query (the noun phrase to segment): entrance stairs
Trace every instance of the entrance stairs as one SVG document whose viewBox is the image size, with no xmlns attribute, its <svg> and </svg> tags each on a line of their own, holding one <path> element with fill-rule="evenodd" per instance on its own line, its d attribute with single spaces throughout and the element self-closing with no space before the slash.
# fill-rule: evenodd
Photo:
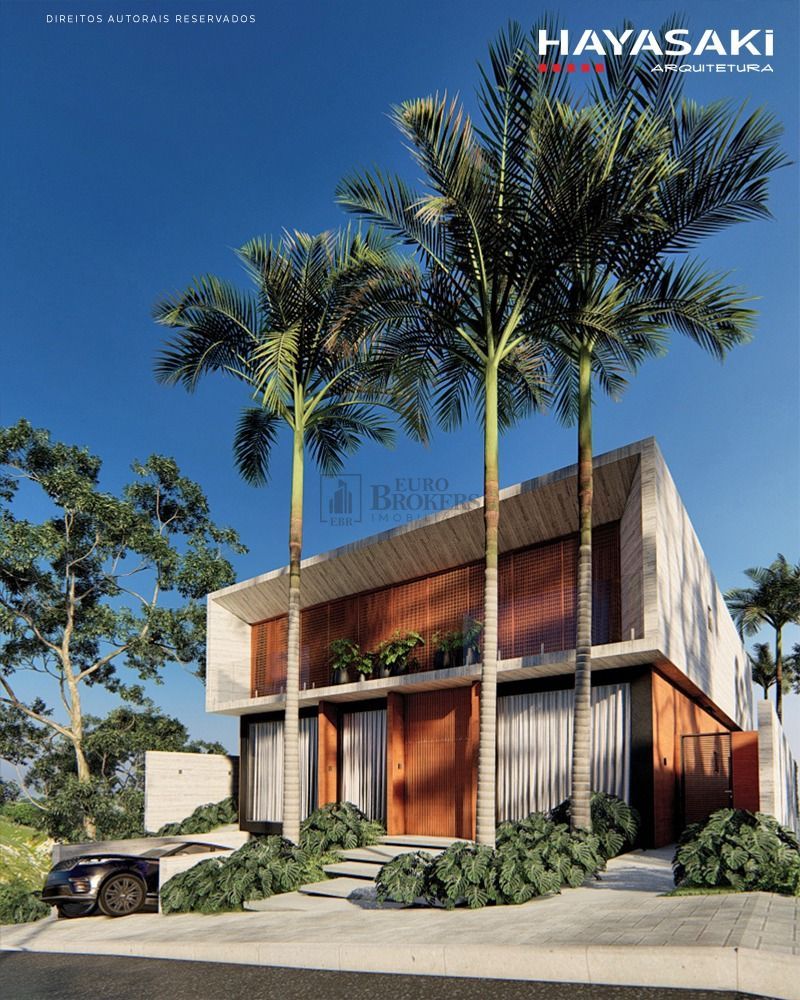
<svg viewBox="0 0 800 1000">
<path fill-rule="evenodd" d="M 422 850 L 434 855 L 439 854 L 452 843 L 457 842 L 457 838 L 453 838 L 419 835 L 386 835 L 372 846 L 340 851 L 340 860 L 324 867 L 324 871 L 331 877 L 326 880 L 301 886 L 298 891 L 304 895 L 329 897 L 342 899 L 369 896 L 374 889 L 374 881 L 381 866 L 401 854 Z"/>
</svg>

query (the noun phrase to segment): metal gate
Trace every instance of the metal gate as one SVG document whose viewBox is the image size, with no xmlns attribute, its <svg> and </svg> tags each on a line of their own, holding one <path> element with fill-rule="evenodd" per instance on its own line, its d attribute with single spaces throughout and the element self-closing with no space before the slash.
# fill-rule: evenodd
<svg viewBox="0 0 800 1000">
<path fill-rule="evenodd" d="M 732 801 L 732 761 L 731 738 L 730 733 L 715 733 L 682 736 L 683 800 L 684 820 L 686 824 L 702 821 L 718 809 L 731 807 Z"/>
</svg>

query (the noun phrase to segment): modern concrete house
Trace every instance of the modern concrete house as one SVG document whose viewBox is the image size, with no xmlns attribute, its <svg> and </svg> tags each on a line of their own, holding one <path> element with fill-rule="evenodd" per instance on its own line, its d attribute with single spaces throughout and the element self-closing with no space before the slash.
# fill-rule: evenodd
<svg viewBox="0 0 800 1000">
<path fill-rule="evenodd" d="M 457 632 L 482 619 L 483 519 L 480 499 L 303 561 L 301 736 L 304 810 L 346 798 L 385 822 L 391 835 L 474 836 L 481 664 L 469 654 L 446 667 L 436 652 L 435 633 Z M 758 809 L 758 748 L 746 655 L 656 441 L 648 439 L 595 458 L 593 716 L 594 786 L 625 797 L 642 813 L 644 845 L 672 842 L 685 823 L 731 803 Z M 576 468 L 569 467 L 501 491 L 497 821 L 552 807 L 568 795 L 569 782 L 576 601 Z M 281 816 L 282 714 L 285 687 L 287 571 L 285 567 L 208 595 L 207 710 L 241 718 L 240 813 L 242 829 L 260 833 L 279 829 Z M 425 639 L 410 670 L 402 675 L 333 684 L 328 651 L 333 639 L 349 637 L 370 651 L 397 631 L 418 631 Z"/>
</svg>

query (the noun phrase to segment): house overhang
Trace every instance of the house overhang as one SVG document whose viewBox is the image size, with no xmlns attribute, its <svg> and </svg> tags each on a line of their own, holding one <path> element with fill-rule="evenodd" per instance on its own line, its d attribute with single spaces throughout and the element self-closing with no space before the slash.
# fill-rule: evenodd
<svg viewBox="0 0 800 1000">
<path fill-rule="evenodd" d="M 308 607 L 355 593 L 367 591 L 480 560 L 484 548 L 483 502 L 480 498 L 302 561 L 302 607 Z M 576 469 L 573 465 L 501 490 L 500 551 L 509 551 L 577 531 Z M 599 456 L 594 459 L 594 524 L 601 524 L 621 519 L 642 451 L 653 442 L 650 438 Z M 210 599 L 248 625 L 284 614 L 288 603 L 288 566 L 209 594 Z"/>
</svg>

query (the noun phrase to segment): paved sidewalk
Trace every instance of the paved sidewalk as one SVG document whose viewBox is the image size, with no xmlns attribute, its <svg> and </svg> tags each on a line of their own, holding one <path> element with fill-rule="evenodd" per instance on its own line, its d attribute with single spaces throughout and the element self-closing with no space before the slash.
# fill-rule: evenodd
<svg viewBox="0 0 800 1000">
<path fill-rule="evenodd" d="M 69 921 L 46 920 L 34 925 L 0 929 L 0 948 L 33 951 L 112 954 L 361 971 L 390 972 L 732 990 L 800 1000 L 800 900 L 761 893 L 663 898 L 672 885 L 668 850 L 634 853 L 612 861 L 600 882 L 523 905 L 448 912 L 430 909 L 378 909 L 372 899 L 313 898 L 296 893 L 271 898 L 261 911 L 211 916 L 187 915 L 167 917 L 143 914 L 117 921 L 101 917 Z"/>
</svg>

